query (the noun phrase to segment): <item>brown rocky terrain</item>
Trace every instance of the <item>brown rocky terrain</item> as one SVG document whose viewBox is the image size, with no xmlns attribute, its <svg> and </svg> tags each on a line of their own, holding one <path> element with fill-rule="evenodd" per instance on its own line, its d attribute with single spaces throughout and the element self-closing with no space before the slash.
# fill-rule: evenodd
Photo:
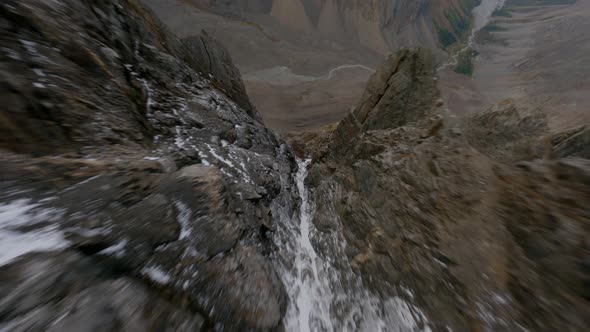
<svg viewBox="0 0 590 332">
<path fill-rule="evenodd" d="M 311 137 L 307 148 L 314 158 L 308 181 L 314 196 L 316 208 L 314 222 L 320 232 L 342 232 L 347 244 L 346 254 L 368 287 L 382 298 L 399 296 L 414 304 L 424 312 L 430 327 L 435 330 L 478 331 L 486 330 L 583 331 L 590 327 L 590 307 L 588 290 L 590 249 L 588 245 L 590 227 L 589 192 L 590 165 L 586 142 L 582 139 L 564 149 L 559 138 L 545 138 L 547 124 L 543 116 L 522 116 L 509 102 L 465 120 L 448 113 L 438 91 L 432 57 L 426 51 L 401 51 L 386 62 L 371 79 L 359 104 L 333 131 L 326 131 L 324 137 Z M 332 255 L 331 247 L 317 243 L 324 255 Z"/>
</svg>

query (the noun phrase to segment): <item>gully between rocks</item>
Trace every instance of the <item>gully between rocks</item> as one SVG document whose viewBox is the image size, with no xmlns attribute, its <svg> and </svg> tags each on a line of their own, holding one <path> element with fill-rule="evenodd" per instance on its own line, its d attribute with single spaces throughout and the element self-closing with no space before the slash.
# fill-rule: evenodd
<svg viewBox="0 0 590 332">
<path fill-rule="evenodd" d="M 324 233 L 318 231 L 312 222 L 315 206 L 305 182 L 311 160 L 298 160 L 298 170 L 294 176 L 301 199 L 300 211 L 294 218 L 282 221 L 276 234 L 275 242 L 280 246 L 279 253 L 281 270 L 280 274 L 289 296 L 289 303 L 284 320 L 286 331 L 405 331 L 428 330 L 418 328 L 424 317 L 418 309 L 397 297 L 393 297 L 383 300 L 374 296 L 364 287 L 360 278 L 353 272 L 351 264 L 345 253 L 346 245 L 336 213 L 334 222 L 339 225 L 334 232 Z"/>
</svg>

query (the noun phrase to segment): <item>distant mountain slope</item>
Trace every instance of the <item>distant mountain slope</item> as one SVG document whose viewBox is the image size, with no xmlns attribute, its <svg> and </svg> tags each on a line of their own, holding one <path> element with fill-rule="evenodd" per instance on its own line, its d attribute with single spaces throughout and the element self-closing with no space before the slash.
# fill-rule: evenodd
<svg viewBox="0 0 590 332">
<path fill-rule="evenodd" d="M 381 53 L 404 46 L 420 45 L 429 47 L 448 46 L 464 35 L 470 25 L 470 11 L 482 1 L 480 0 L 443 0 L 439 1 L 427 0 L 282 0 L 239 0 L 230 2 L 218 0 L 187 0 L 212 9 L 219 13 L 238 15 L 255 14 L 263 14 L 271 16 L 286 27 L 307 32 L 317 32 L 330 39 L 340 40 L 344 39 L 348 40 L 353 39 L 362 45 Z"/>
<path fill-rule="evenodd" d="M 242 16 L 250 14 L 269 15 L 284 26 L 300 31 L 318 33 L 324 37 L 336 40 L 353 40 L 382 54 L 399 47 L 420 45 L 432 48 L 449 46 L 465 35 L 470 23 L 470 14 L 472 9 L 479 4 L 481 0 L 319 0 L 238 0 L 229 2 L 224 0 L 185 0 L 211 9 L 218 13 Z"/>
</svg>

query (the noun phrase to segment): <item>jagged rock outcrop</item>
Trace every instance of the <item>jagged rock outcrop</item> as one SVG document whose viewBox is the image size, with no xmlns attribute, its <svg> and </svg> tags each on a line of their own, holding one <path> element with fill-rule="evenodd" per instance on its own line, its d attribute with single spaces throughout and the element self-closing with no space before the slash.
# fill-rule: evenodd
<svg viewBox="0 0 590 332">
<path fill-rule="evenodd" d="M 517 161 L 544 157 L 545 147 L 539 145 L 539 139 L 549 131 L 545 114 L 539 109 L 533 110 L 531 114 L 522 116 L 512 100 L 508 99 L 501 102 L 482 113 L 474 115 L 468 118 L 463 125 L 463 130 L 471 146 L 483 153 L 504 161 Z M 567 157 L 567 154 L 560 157 Z"/>
<path fill-rule="evenodd" d="M 346 156 L 348 150 L 356 146 L 349 142 L 359 140 L 361 134 L 369 130 L 377 130 L 401 126 L 414 121 L 420 121 L 427 117 L 426 112 L 431 112 L 432 106 L 439 95 L 434 76 L 432 72 L 433 60 L 428 52 L 421 50 L 417 52 L 403 50 L 394 55 L 390 55 L 380 68 L 369 80 L 365 91 L 357 107 L 339 124 L 333 135 L 332 152 Z"/>
<path fill-rule="evenodd" d="M 180 41 L 172 35 L 136 0 L 7 0 L 0 3 L 0 77 L 2 110 L 0 116 L 0 329 L 67 331 L 105 330 L 122 331 L 153 330 L 195 331 L 200 330 L 280 330 L 287 302 L 286 292 L 269 256 L 276 250 L 270 236 L 278 217 L 276 200 L 280 200 L 281 214 L 291 214 L 299 198 L 290 175 L 297 167 L 288 146 L 260 122 L 245 93 L 241 80 L 226 51 L 205 35 Z"/>
<path fill-rule="evenodd" d="M 434 68 L 427 52 L 420 50 L 405 50 L 389 58 L 371 79 L 359 106 L 329 134 L 329 148 L 312 147 L 314 158 L 308 179 L 316 204 L 314 223 L 323 232 L 342 232 L 347 242 L 347 255 L 369 289 L 383 300 L 398 296 L 420 308 L 426 317 L 426 324 L 435 331 L 502 330 L 510 331 L 520 329 L 549 331 L 554 330 L 582 331 L 590 328 L 589 279 L 590 250 L 588 243 L 590 228 L 590 161 L 566 148 L 556 148 L 569 140 L 582 141 L 580 132 L 566 135 L 549 147 L 560 159 L 535 159 L 536 154 L 524 161 L 508 147 L 519 145 L 544 146 L 542 118 L 520 117 L 514 109 L 501 107 L 467 120 L 451 117 L 438 97 Z M 322 243 L 316 245 L 329 258 L 332 250 Z M 506 135 L 516 139 L 516 145 L 500 140 Z M 324 142 L 316 137 L 311 142 Z"/>
</svg>

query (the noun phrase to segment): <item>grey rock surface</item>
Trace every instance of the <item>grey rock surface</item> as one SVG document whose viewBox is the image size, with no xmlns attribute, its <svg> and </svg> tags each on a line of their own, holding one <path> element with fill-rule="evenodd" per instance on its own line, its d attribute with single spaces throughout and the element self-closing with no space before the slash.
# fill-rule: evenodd
<svg viewBox="0 0 590 332">
<path fill-rule="evenodd" d="M 11 330 L 88 331 L 113 331 L 280 330 L 288 299 L 270 258 L 275 249 L 270 234 L 278 216 L 274 202 L 280 199 L 282 212 L 291 214 L 299 203 L 290 175 L 297 167 L 288 144 L 263 125 L 247 98 L 239 75 L 226 51 L 210 37 L 180 40 L 168 32 L 152 13 L 135 0 L 82 1 L 78 0 L 11 0 L 0 3 L 0 79 L 2 108 L 0 112 L 0 232 L 4 237 L 0 267 L 0 327 Z"/>
</svg>

